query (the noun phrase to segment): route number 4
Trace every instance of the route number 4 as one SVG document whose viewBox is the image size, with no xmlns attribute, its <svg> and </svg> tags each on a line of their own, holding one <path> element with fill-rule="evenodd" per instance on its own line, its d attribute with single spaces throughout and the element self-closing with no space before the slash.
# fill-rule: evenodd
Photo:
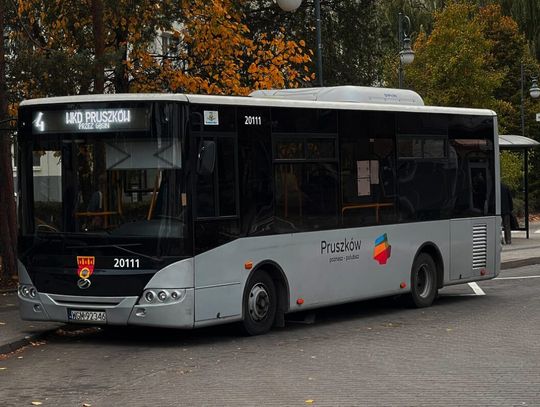
<svg viewBox="0 0 540 407">
<path fill-rule="evenodd" d="M 45 124 L 43 120 L 42 121 L 43 113 L 41 112 L 39 112 L 36 118 L 33 123 L 34 123 L 34 125 L 38 130 L 42 132 L 45 131 Z"/>
</svg>

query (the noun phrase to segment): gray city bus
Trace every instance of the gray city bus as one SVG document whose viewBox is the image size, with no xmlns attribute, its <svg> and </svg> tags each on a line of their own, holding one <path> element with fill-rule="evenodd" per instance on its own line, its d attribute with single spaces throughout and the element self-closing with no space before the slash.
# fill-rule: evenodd
<svg viewBox="0 0 540 407">
<path fill-rule="evenodd" d="M 424 106 L 422 99 L 413 91 L 354 87 L 254 92 L 250 98 L 175 94 L 127 94 L 76 96 L 28 100 L 20 105 L 18 136 L 19 296 L 22 319 L 80 323 L 193 328 L 238 321 L 249 335 L 265 333 L 273 326 L 283 326 L 285 314 L 370 298 L 403 294 L 416 307 L 430 306 L 442 286 L 494 278 L 499 272 L 500 254 L 499 179 L 497 119 L 493 111 Z M 36 156 L 47 156 L 47 166 L 34 176 Z"/>
</svg>

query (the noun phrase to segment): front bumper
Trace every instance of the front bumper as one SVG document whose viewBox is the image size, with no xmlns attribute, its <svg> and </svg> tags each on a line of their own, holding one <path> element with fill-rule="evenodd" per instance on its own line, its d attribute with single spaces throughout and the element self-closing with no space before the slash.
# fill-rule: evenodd
<svg viewBox="0 0 540 407">
<path fill-rule="evenodd" d="M 32 289 L 33 295 L 22 295 L 20 289 L 18 293 L 20 314 L 22 319 L 40 321 L 54 321 L 68 323 L 88 323 L 68 320 L 68 310 L 102 311 L 106 313 L 107 325 L 136 325 L 190 329 L 194 327 L 194 296 L 193 259 L 189 258 L 172 264 L 157 272 L 147 284 L 142 294 L 147 290 L 153 290 L 157 293 L 162 290 L 171 292 L 175 291 L 185 293 L 176 300 L 169 298 L 163 302 L 137 304 L 139 300 L 137 296 L 115 297 L 98 297 L 51 294 L 38 292 L 22 262 L 18 261 L 19 284 L 28 288 L 28 293 Z M 89 325 L 97 322 L 88 322 Z"/>
<path fill-rule="evenodd" d="M 194 327 L 194 289 L 190 287 L 180 301 L 164 303 L 137 305 L 138 297 L 94 297 L 68 296 L 40 293 L 34 298 L 25 298 L 19 293 L 19 307 L 21 318 L 25 320 L 46 321 L 55 321 L 69 323 L 75 323 L 68 319 L 68 310 L 73 309 L 77 310 L 100 311 L 106 311 L 107 325 L 135 325 L 189 329 Z M 95 322 L 88 322 L 94 325 Z"/>
</svg>

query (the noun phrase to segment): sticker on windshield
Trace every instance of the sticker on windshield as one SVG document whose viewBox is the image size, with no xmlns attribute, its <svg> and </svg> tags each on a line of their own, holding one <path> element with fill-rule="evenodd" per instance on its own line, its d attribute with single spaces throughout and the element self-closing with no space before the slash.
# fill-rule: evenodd
<svg viewBox="0 0 540 407">
<path fill-rule="evenodd" d="M 205 109 L 204 114 L 204 125 L 219 125 L 219 120 L 218 111 L 206 111 Z"/>
</svg>

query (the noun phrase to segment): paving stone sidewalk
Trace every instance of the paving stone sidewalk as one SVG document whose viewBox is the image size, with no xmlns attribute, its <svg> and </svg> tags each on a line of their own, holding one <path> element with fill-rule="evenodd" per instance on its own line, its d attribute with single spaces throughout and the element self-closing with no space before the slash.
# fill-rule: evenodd
<svg viewBox="0 0 540 407">
<path fill-rule="evenodd" d="M 61 326 L 62 324 L 45 322 L 23 321 L 19 318 L 17 292 L 9 291 L 7 292 L 0 292 L 0 355 L 14 351 L 33 342 L 38 340 L 48 332 Z"/>
</svg>

